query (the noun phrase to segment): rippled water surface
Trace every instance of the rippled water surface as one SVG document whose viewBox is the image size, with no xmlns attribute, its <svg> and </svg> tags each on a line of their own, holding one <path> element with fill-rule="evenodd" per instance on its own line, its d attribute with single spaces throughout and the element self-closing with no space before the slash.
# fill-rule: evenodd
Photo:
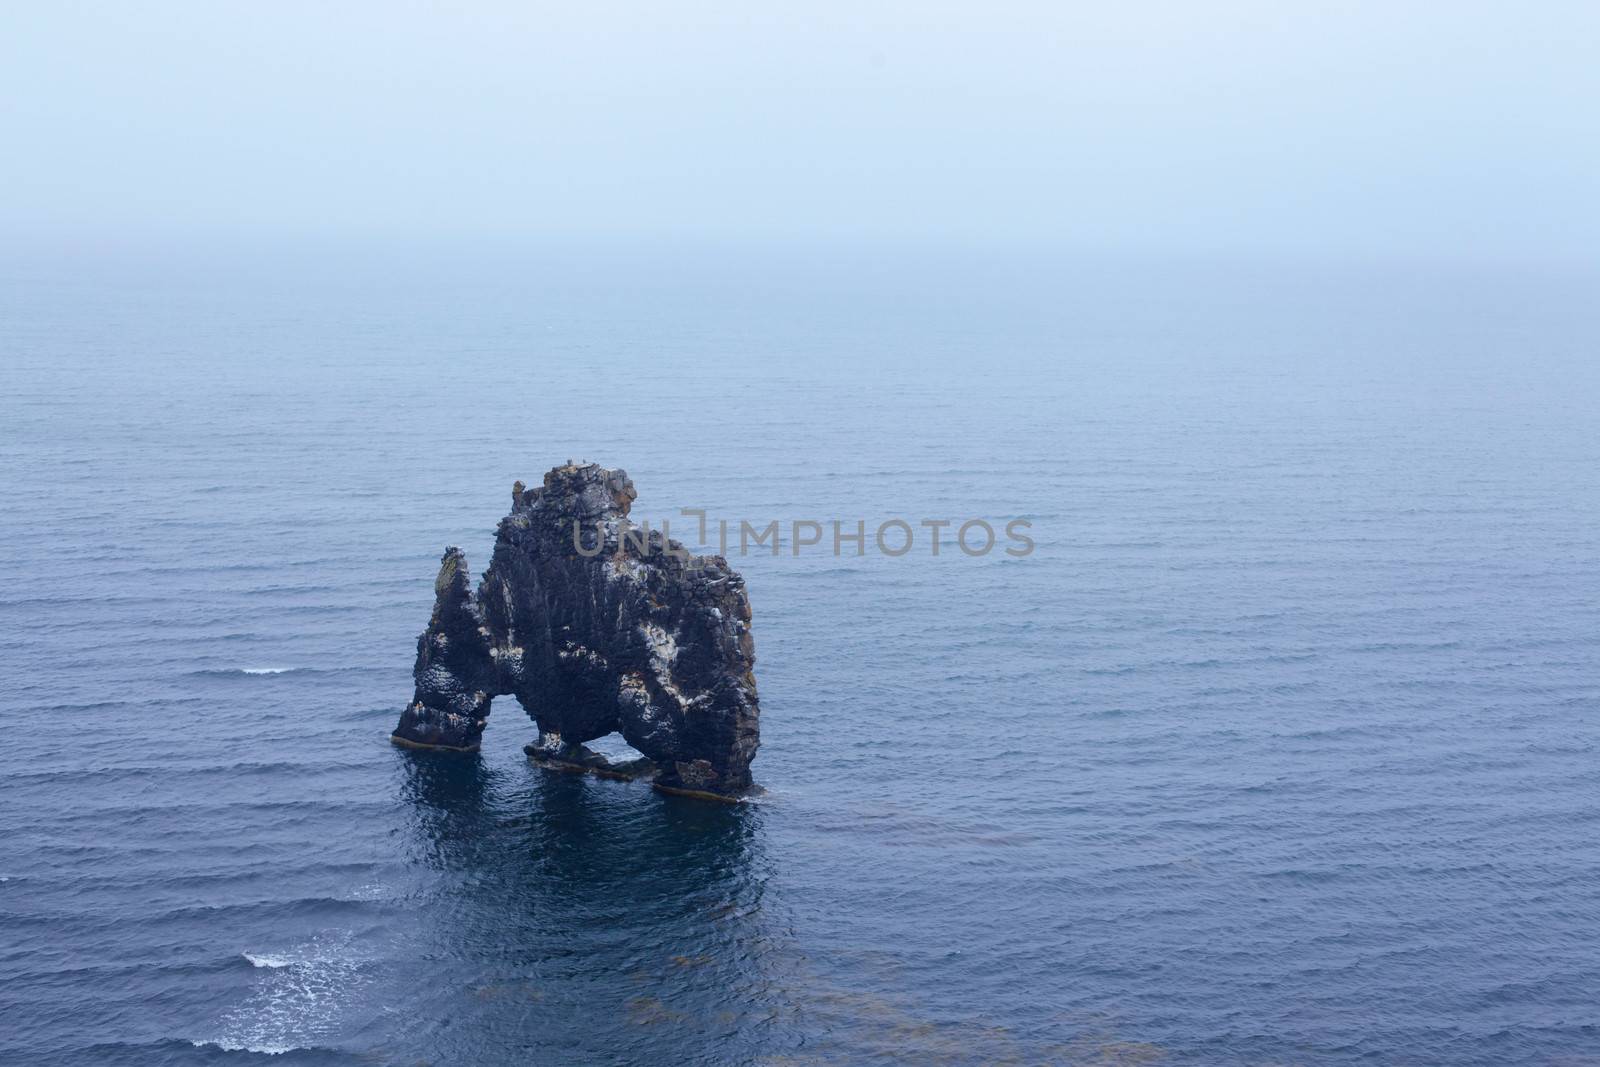
<svg viewBox="0 0 1600 1067">
<path fill-rule="evenodd" d="M 31 1064 L 1287 1064 L 1573 1064 L 1600 1058 L 1600 380 L 1594 278 L 1554 272 L 1112 265 L 993 255 L 279 249 L 258 254 L 10 258 L 0 293 L 0 554 L 5 562 L 0 823 L 0 1060 Z M 480 757 L 417 756 L 389 746 L 442 547 L 459 542 L 481 570 L 512 485 L 571 457 L 628 469 L 645 518 L 697 506 L 733 520 L 1031 519 L 1033 556 L 737 557 L 755 607 L 766 797 L 735 809 L 530 768 L 521 752 L 532 725 L 509 698 L 498 702 Z"/>
</svg>

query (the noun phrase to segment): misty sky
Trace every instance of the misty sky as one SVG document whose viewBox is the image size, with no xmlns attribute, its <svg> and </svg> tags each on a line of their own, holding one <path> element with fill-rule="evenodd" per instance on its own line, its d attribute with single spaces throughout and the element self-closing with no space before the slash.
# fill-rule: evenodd
<svg viewBox="0 0 1600 1067">
<path fill-rule="evenodd" d="M 1432 2 L 1297 3 L 1278 0 L 1083 3 L 639 2 L 190 2 L 18 2 L 0 13 L 0 236 L 32 239 L 100 234 L 694 235 L 737 238 L 1023 240 L 1163 250 L 1255 249 L 1496 259 L 1586 258 L 1600 237 L 1600 3 Z"/>
</svg>

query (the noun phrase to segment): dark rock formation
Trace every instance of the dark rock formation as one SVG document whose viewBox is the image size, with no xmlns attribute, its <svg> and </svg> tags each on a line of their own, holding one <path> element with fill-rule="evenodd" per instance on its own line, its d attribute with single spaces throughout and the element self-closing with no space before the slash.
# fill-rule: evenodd
<svg viewBox="0 0 1600 1067">
<path fill-rule="evenodd" d="M 493 695 L 512 694 L 539 726 L 539 740 L 526 748 L 540 762 L 629 776 L 650 768 L 611 766 L 583 744 L 616 731 L 653 763 L 658 787 L 734 797 L 751 786 L 749 766 L 760 741 L 750 608 L 742 578 L 720 557 L 694 557 L 659 531 L 633 530 L 626 517 L 636 492 L 624 471 L 569 463 L 548 472 L 540 489 L 515 488 L 513 510 L 499 525 L 493 558 L 474 596 L 463 553 L 452 547 L 443 556 L 431 622 L 419 639 L 413 702 L 402 715 L 393 740 L 405 745 L 470 750 L 478 746 Z"/>
</svg>

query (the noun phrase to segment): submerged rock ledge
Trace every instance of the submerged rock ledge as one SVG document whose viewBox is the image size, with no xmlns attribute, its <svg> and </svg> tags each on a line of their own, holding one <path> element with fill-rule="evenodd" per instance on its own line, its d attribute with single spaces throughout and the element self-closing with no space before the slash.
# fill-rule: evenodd
<svg viewBox="0 0 1600 1067">
<path fill-rule="evenodd" d="M 435 585 L 436 599 L 429 625 L 418 641 L 413 700 L 403 713 L 391 739 L 407 747 L 476 751 L 495 695 L 513 694 L 537 725 L 540 737 L 525 749 L 539 764 L 615 777 L 650 777 L 663 790 L 733 799 L 752 788 L 749 766 L 760 743 L 750 607 L 743 579 L 719 556 L 696 557 L 658 531 L 633 530 L 626 517 L 637 494 L 625 471 L 572 463 L 550 470 L 539 489 L 514 488 L 512 512 L 500 521 L 492 560 L 474 593 L 464 553 L 452 546 L 445 551 Z M 616 765 L 585 747 L 586 742 L 617 732 L 646 758 Z"/>
</svg>

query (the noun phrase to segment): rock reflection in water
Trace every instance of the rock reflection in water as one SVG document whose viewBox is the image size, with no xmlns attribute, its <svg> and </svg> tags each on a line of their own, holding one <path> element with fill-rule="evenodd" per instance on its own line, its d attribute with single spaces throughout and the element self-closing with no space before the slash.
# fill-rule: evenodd
<svg viewBox="0 0 1600 1067">
<path fill-rule="evenodd" d="M 446 1020 L 425 1033 L 407 1035 L 407 1052 L 456 1063 L 506 1048 L 544 1049 L 553 1062 L 623 1062 L 646 1056 L 666 1062 L 695 1063 L 717 1046 L 717 1062 L 727 1062 L 730 1042 L 754 1054 L 780 1040 L 771 1028 L 789 1014 L 781 1000 L 795 957 L 782 949 L 763 899 L 767 873 L 760 808 L 662 796 L 645 787 L 528 769 L 525 775 L 491 769 L 476 755 L 399 754 L 406 763 L 403 791 L 410 812 L 405 846 L 410 859 L 438 874 L 410 935 L 423 942 L 412 949 L 437 962 L 429 990 L 412 992 L 429 1005 L 424 1017 Z"/>
</svg>

